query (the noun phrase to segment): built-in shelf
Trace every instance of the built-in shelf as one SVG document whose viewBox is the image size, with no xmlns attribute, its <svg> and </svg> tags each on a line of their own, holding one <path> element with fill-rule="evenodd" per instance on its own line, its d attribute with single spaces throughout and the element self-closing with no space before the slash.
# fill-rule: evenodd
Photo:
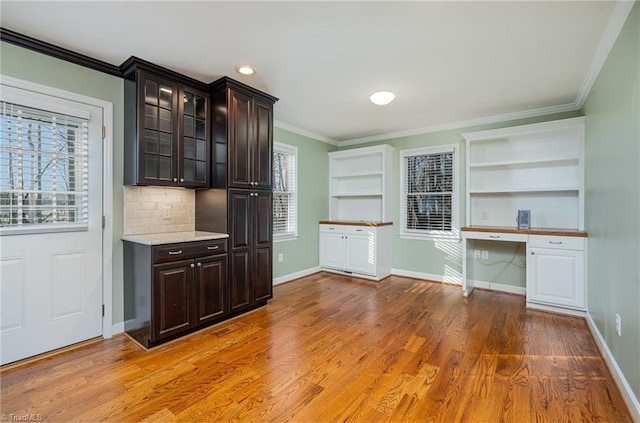
<svg viewBox="0 0 640 423">
<path fill-rule="evenodd" d="M 584 136 L 584 117 L 575 118 L 465 134 L 467 157 L 467 226 L 514 226 L 518 210 L 531 210 L 531 226 L 543 228 L 573 227 L 584 229 L 584 166 L 583 162 Z"/>
<path fill-rule="evenodd" d="M 391 175 L 393 148 L 387 145 L 361 148 L 329 153 L 330 220 L 353 220 L 390 221 L 392 212 L 391 195 Z"/>
</svg>

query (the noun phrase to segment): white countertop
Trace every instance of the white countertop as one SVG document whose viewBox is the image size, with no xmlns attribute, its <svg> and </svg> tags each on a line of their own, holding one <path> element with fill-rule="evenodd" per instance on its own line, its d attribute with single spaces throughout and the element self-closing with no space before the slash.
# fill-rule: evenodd
<svg viewBox="0 0 640 423">
<path fill-rule="evenodd" d="M 148 245 L 156 245 L 176 243 L 196 241 L 203 241 L 208 240 L 228 238 L 228 234 L 212 232 L 198 231 L 187 231 L 185 232 L 177 232 L 157 233 L 130 235 L 126 235 L 121 238 L 123 240 Z"/>
</svg>

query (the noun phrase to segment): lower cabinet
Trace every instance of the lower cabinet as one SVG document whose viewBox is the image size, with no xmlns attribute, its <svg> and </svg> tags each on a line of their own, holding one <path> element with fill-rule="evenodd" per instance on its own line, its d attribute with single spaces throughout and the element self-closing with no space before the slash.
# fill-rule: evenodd
<svg viewBox="0 0 640 423">
<path fill-rule="evenodd" d="M 127 241 L 124 242 L 125 274 L 125 332 L 144 346 L 148 348 L 193 330 L 224 319 L 229 313 L 227 286 L 227 247 L 226 240 L 214 240 L 151 246 Z"/>
<path fill-rule="evenodd" d="M 585 256 L 586 238 L 572 237 L 536 236 L 530 235 L 527 247 L 527 291 L 527 305 L 534 308 L 538 305 L 545 306 L 567 308 L 582 311 L 586 310 L 585 269 Z"/>
<path fill-rule="evenodd" d="M 351 225 L 330 223 L 332 224 L 320 224 L 320 267 L 326 270 L 342 272 L 343 273 L 360 275 L 378 280 L 388 276 L 391 270 L 391 225 L 371 226 L 376 224 Z"/>
<path fill-rule="evenodd" d="M 272 260 L 272 191 L 229 189 L 229 211 L 230 255 L 231 266 L 230 277 L 230 311 L 233 313 L 249 309 L 264 303 L 271 298 L 273 293 Z"/>
</svg>

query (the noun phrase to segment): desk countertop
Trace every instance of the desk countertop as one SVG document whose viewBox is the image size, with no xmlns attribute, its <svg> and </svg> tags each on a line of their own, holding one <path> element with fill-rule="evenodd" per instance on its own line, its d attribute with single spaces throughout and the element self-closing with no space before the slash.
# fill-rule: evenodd
<svg viewBox="0 0 640 423">
<path fill-rule="evenodd" d="M 588 237 L 588 233 L 585 231 L 575 229 L 553 228 L 542 228 L 520 229 L 513 227 L 499 227 L 477 226 L 471 226 L 467 227 L 462 227 L 461 232 L 477 232 L 500 233 L 510 233 L 517 234 L 536 235 L 559 236 L 582 237 Z"/>
</svg>

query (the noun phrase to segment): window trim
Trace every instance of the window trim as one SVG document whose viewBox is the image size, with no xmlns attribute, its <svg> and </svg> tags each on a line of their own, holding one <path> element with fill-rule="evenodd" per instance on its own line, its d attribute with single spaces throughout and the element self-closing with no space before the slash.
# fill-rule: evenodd
<svg viewBox="0 0 640 423">
<path fill-rule="evenodd" d="M 273 146 L 273 152 L 279 151 L 284 153 L 293 155 L 295 159 L 294 166 L 294 189 L 293 193 L 294 223 L 294 232 L 278 233 L 272 232 L 273 242 L 281 242 L 295 240 L 299 238 L 298 231 L 298 198 L 299 194 L 298 173 L 298 163 L 299 159 L 298 152 L 298 147 L 292 145 L 274 141 Z"/>
<path fill-rule="evenodd" d="M 400 150 L 399 154 L 400 188 L 399 192 L 400 208 L 400 214 L 399 237 L 403 239 L 426 240 L 442 240 L 459 241 L 460 237 L 460 152 L 460 144 L 445 144 L 434 146 L 422 147 Z M 407 210 L 406 193 L 406 179 L 405 158 L 413 156 L 446 153 L 453 152 L 453 182 L 451 224 L 451 231 L 434 231 L 412 230 L 406 229 L 407 220 L 406 217 Z"/>
</svg>

